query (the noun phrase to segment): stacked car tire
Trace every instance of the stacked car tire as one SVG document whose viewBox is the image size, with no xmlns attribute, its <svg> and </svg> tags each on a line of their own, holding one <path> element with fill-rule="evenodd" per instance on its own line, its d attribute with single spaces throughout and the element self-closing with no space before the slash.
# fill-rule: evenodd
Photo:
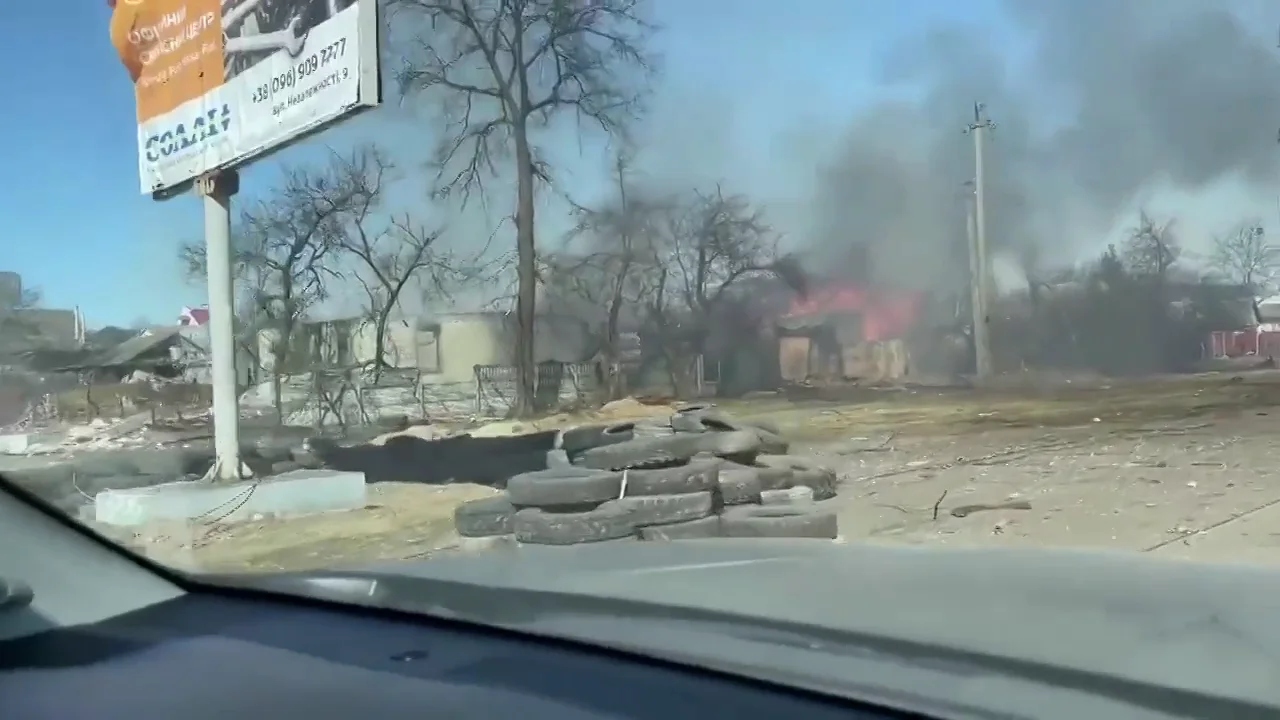
<svg viewBox="0 0 1280 720">
<path fill-rule="evenodd" d="M 837 515 L 821 501 L 835 497 L 836 473 L 805 458 L 786 454 L 789 448 L 775 426 L 737 421 L 710 405 L 693 405 L 680 409 L 664 424 L 623 423 L 575 428 L 562 433 L 546 469 L 512 476 L 503 495 L 463 503 L 455 513 L 457 532 L 464 537 L 507 537 L 524 544 L 558 545 L 639 539 L 658 540 L 733 537 L 783 537 L 836 538 Z"/>
</svg>

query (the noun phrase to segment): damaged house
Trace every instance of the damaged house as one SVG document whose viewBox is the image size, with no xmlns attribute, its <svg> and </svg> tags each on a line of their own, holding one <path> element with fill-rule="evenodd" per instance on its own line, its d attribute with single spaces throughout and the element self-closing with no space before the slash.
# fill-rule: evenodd
<svg viewBox="0 0 1280 720">
<path fill-rule="evenodd" d="M 91 373 L 95 384 L 157 381 L 180 382 L 194 384 L 207 384 L 211 383 L 209 338 L 207 327 L 171 326 L 148 329 L 129 339 L 109 347 L 82 351 L 77 358 L 51 370 L 55 372 Z M 245 358 L 237 358 L 238 384 L 242 387 L 249 382 L 251 365 Z"/>
<path fill-rule="evenodd" d="M 198 328 L 183 328 L 175 326 L 150 329 L 121 341 L 90 345 L 74 350 L 47 348 L 28 351 L 21 357 L 24 368 L 42 378 L 37 391 L 53 402 L 58 416 L 64 419 L 120 416 L 146 408 L 156 411 L 166 407 L 182 413 L 187 408 L 196 408 L 208 405 L 209 361 L 207 333 Z"/>
</svg>

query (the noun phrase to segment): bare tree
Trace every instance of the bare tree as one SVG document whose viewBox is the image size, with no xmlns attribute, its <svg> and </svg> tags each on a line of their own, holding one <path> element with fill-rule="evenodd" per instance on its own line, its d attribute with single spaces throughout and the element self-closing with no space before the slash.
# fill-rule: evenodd
<svg viewBox="0 0 1280 720">
<path fill-rule="evenodd" d="M 1181 245 L 1174 231 L 1174 221 L 1158 222 L 1144 210 L 1140 214 L 1138 225 L 1129 231 L 1122 253 L 1125 266 L 1132 273 L 1139 276 L 1153 279 L 1161 285 L 1172 267 L 1182 255 Z"/>
<path fill-rule="evenodd" d="M 661 231 L 663 243 L 655 259 L 656 272 L 650 276 L 648 312 L 650 325 L 678 385 L 684 383 L 675 369 L 684 362 L 705 353 L 716 313 L 729 298 L 734 287 L 744 278 L 764 274 L 777 276 L 798 292 L 805 292 L 804 276 L 796 262 L 779 252 L 779 236 L 767 222 L 762 211 L 743 195 L 727 194 L 718 185 L 714 192 L 697 192 L 666 214 Z"/>
<path fill-rule="evenodd" d="M 286 169 L 282 182 L 251 204 L 239 216 L 233 239 L 237 271 L 245 289 L 241 316 L 258 325 L 250 342 L 256 346 L 257 328 L 270 331 L 273 396 L 279 421 L 284 422 L 282 381 L 290 366 L 296 333 L 306 312 L 328 296 L 328 282 L 338 275 L 336 268 L 352 215 L 367 211 L 378 203 L 383 191 L 382 174 L 387 170 L 385 165 L 372 166 L 362 161 L 369 149 L 360 148 L 347 159 L 338 159 L 319 167 L 299 166 Z M 205 249 L 202 243 L 186 245 L 181 252 L 192 277 L 205 275 Z M 352 168 L 361 168 L 366 172 L 351 172 Z"/>
<path fill-rule="evenodd" d="M 393 221 L 390 228 L 373 236 L 363 229 L 353 235 L 346 247 L 362 267 L 352 273 L 366 293 L 369 313 L 375 328 L 375 347 L 371 363 L 375 384 L 381 376 L 382 371 L 391 366 L 387 359 L 388 328 L 406 288 L 415 283 L 419 284 L 423 297 L 443 295 L 458 272 L 447 255 L 435 249 L 441 235 L 441 230 L 428 228 L 406 217 Z"/>
<path fill-rule="evenodd" d="M 406 289 L 417 282 L 424 295 L 442 294 L 463 274 L 450 254 L 440 249 L 441 230 L 416 223 L 407 215 L 375 227 L 371 213 L 377 209 L 385 174 L 392 166 L 376 147 L 368 146 L 347 157 L 334 156 L 334 170 L 367 188 L 359 202 L 355 203 L 343 214 L 344 228 L 340 242 L 341 249 L 355 259 L 357 267 L 352 275 L 363 288 L 368 299 L 370 316 L 375 325 L 374 356 L 371 362 L 375 383 L 390 364 L 387 360 L 388 327 Z"/>
<path fill-rule="evenodd" d="M 1172 284 L 1183 248 L 1174 230 L 1174 221 L 1158 221 L 1145 211 L 1140 213 L 1138 225 L 1131 229 L 1118 257 L 1113 250 L 1104 255 L 1099 267 L 1100 274 L 1109 290 L 1106 294 L 1110 306 L 1119 302 L 1119 306 L 1106 308 L 1107 321 L 1094 324 L 1093 328 L 1114 327 L 1113 319 L 1122 313 L 1130 317 L 1125 358 L 1134 368 L 1162 367 L 1170 354 L 1178 332 L 1174 316 Z"/>
<path fill-rule="evenodd" d="M 1215 236 L 1208 260 L 1210 267 L 1230 281 L 1240 285 L 1255 293 L 1269 291 L 1273 286 L 1277 272 L 1280 268 L 1280 248 L 1269 242 L 1264 229 L 1256 221 L 1239 225 L 1227 235 Z"/>
<path fill-rule="evenodd" d="M 637 309 L 644 291 L 640 275 L 650 268 L 654 259 L 653 222 L 661 202 L 638 196 L 630 186 L 630 159 L 626 151 L 615 154 L 613 171 L 616 194 L 611 201 L 597 208 L 576 207 L 577 222 L 567 238 L 567 244 L 580 239 L 588 243 L 586 252 L 556 254 L 547 259 L 544 283 L 555 302 L 572 305 L 570 313 L 584 322 L 585 329 L 597 348 L 597 358 L 610 399 L 621 395 L 620 356 L 619 341 L 624 313 L 628 308 Z"/>
<path fill-rule="evenodd" d="M 517 255 L 518 393 L 513 415 L 524 415 L 533 411 L 535 376 L 533 339 L 537 277 L 535 230 L 535 183 L 552 179 L 548 165 L 538 157 L 532 134 L 566 113 L 609 134 L 622 134 L 625 122 L 637 112 L 646 84 L 627 81 L 645 76 L 650 67 L 643 43 L 652 28 L 639 15 L 639 0 L 391 0 L 395 28 L 414 28 L 413 42 L 406 45 L 399 80 L 403 92 L 435 94 L 442 102 L 445 130 L 436 151 L 437 191 L 441 196 L 461 196 L 464 203 L 475 191 L 483 191 L 485 179 L 497 173 L 497 161 L 512 147 L 517 190 L 515 214 Z"/>
</svg>

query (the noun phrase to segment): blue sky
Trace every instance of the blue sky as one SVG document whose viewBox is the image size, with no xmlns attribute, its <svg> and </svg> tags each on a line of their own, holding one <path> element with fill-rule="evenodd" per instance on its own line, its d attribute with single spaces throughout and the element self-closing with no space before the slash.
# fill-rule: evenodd
<svg viewBox="0 0 1280 720">
<path fill-rule="evenodd" d="M 199 200 L 186 195 L 160 204 L 139 193 L 131 86 L 108 43 L 108 8 L 104 0 L 5 4 L 0 7 L 0 67 L 6 67 L 7 112 L 0 116 L 0 236 L 0 269 L 19 271 L 27 286 L 41 290 L 46 307 L 81 306 L 91 326 L 129 323 L 140 317 L 168 323 L 184 304 L 203 303 L 204 289 L 186 281 L 176 260 L 176 247 L 202 232 Z M 776 189 L 804 178 L 779 178 L 769 167 L 778 153 L 821 160 L 824 139 L 879 92 L 873 80 L 877 57 L 893 42 L 936 23 L 1002 26 L 992 2 L 805 0 L 788 5 L 771 0 L 656 0 L 657 16 L 666 29 L 659 41 L 666 65 L 648 125 L 652 152 L 646 163 L 660 173 L 745 177 L 745 185 Z M 245 170 L 242 199 L 263 191 L 280 162 L 303 161 L 329 146 L 339 148 L 376 136 L 397 153 L 411 154 L 430 145 L 431 128 L 398 107 L 385 107 Z M 567 160 L 574 187 L 586 187 L 598 179 L 603 166 L 598 153 L 579 158 L 575 144 L 568 143 L 556 153 Z"/>
</svg>

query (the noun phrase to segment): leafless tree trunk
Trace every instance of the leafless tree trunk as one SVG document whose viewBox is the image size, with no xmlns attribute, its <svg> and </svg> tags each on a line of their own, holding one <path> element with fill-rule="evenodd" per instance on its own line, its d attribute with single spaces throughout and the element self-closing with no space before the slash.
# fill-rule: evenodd
<svg viewBox="0 0 1280 720">
<path fill-rule="evenodd" d="M 620 255 L 617 269 L 612 284 L 612 292 L 608 300 L 608 310 L 605 333 L 604 360 L 609 399 L 617 399 L 621 394 L 619 366 L 620 362 L 618 343 L 619 338 L 621 313 L 625 299 L 625 290 L 636 261 L 636 255 L 634 245 L 639 228 L 628 201 L 627 184 L 627 159 L 621 151 L 616 157 L 615 172 L 619 206 L 622 221 L 619 228 Z"/>
<path fill-rule="evenodd" d="M 473 191 L 484 191 L 483 180 L 496 172 L 496 161 L 508 146 L 513 148 L 517 191 L 515 216 L 518 263 L 518 396 L 513 415 L 532 413 L 536 372 L 533 339 L 536 291 L 535 182 L 550 180 L 550 169 L 538 159 L 531 134 L 565 111 L 614 135 L 639 107 L 644 85 L 629 89 L 623 77 L 640 75 L 649 68 L 642 44 L 650 29 L 637 12 L 641 0 L 596 0 L 580 3 L 557 0 L 391 0 L 393 27 L 410 28 L 416 37 L 405 49 L 399 81 L 405 93 L 438 93 L 444 102 L 446 129 L 436 157 L 438 194 L 468 199 Z"/>
</svg>

